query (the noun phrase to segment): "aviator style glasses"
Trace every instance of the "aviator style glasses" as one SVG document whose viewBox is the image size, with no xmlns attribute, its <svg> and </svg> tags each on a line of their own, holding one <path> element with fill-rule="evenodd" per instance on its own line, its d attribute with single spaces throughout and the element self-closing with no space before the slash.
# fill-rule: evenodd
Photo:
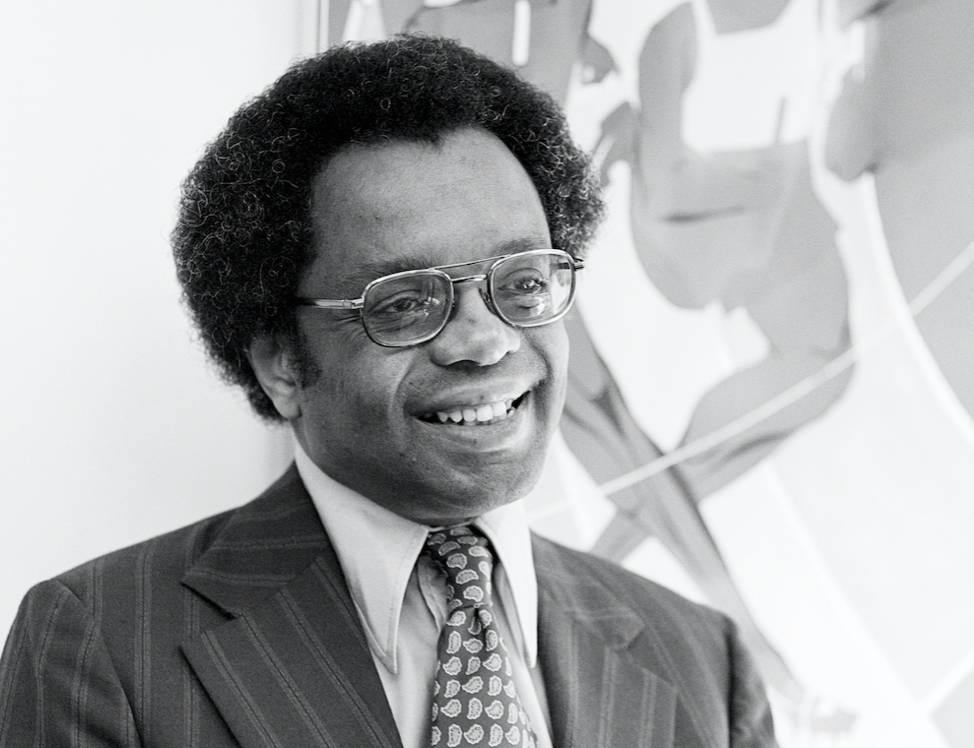
<svg viewBox="0 0 974 748">
<path fill-rule="evenodd" d="M 575 273 L 584 267 L 583 261 L 557 249 L 538 249 L 467 262 L 395 273 L 370 281 L 359 299 L 332 299 L 298 298 L 297 304 L 324 309 L 359 310 L 364 327 L 371 340 L 384 347 L 402 347 L 416 345 L 434 338 L 448 323 L 454 308 L 454 283 L 481 283 L 481 295 L 490 311 L 506 323 L 516 328 L 536 327 L 554 322 L 564 316 L 572 304 L 575 290 Z M 490 263 L 485 272 L 457 276 L 460 269 Z"/>
</svg>

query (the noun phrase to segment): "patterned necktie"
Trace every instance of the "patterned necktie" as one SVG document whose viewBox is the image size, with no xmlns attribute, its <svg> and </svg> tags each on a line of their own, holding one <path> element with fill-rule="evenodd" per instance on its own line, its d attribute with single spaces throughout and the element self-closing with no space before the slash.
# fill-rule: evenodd
<svg viewBox="0 0 974 748">
<path fill-rule="evenodd" d="M 433 563 L 447 574 L 448 600 L 447 620 L 440 634 L 432 713 L 431 745 L 452 748 L 460 746 L 518 746 L 534 748 L 536 739 L 516 692 L 508 653 L 494 621 L 491 597 L 491 579 L 493 556 L 486 538 L 477 530 L 466 524 L 431 533 L 426 542 L 426 550 Z"/>
</svg>

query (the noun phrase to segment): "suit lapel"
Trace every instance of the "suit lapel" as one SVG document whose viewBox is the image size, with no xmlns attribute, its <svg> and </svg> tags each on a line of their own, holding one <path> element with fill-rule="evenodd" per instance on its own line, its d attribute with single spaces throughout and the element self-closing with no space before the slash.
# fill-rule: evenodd
<svg viewBox="0 0 974 748">
<path fill-rule="evenodd" d="M 642 663 L 635 661 L 627 651 L 634 640 L 644 632 L 645 626 L 639 615 L 605 588 L 564 565 L 561 558 L 548 544 L 535 542 L 535 556 L 539 585 L 539 653 L 553 733 L 553 744 L 559 748 L 589 748 L 593 746 L 625 746 L 633 748 L 672 748 L 678 704 L 677 690 L 669 681 Z"/>
<path fill-rule="evenodd" d="M 260 498 L 234 513 L 207 550 L 182 581 L 233 617 L 183 646 L 188 661 L 243 748 L 353 745 L 380 748 L 402 748 L 397 730 L 338 561 L 310 499 L 294 467 Z"/>
</svg>

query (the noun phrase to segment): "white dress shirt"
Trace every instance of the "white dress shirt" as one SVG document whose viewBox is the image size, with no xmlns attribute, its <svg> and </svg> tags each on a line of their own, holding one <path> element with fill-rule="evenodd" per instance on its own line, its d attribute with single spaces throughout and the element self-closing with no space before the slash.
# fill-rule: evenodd
<svg viewBox="0 0 974 748">
<path fill-rule="evenodd" d="M 431 528 L 411 521 L 389 511 L 329 477 L 296 445 L 295 456 L 297 468 L 334 546 L 367 637 L 371 652 L 405 748 L 427 748 L 430 744 L 430 718 L 439 633 L 446 619 L 446 582 L 420 554 Z M 473 522 L 491 540 L 496 556 L 493 582 L 495 613 L 509 654 L 518 693 L 538 739 L 538 748 L 552 748 L 543 681 L 537 663 L 538 593 L 529 532 L 522 499 L 482 515 Z"/>
</svg>

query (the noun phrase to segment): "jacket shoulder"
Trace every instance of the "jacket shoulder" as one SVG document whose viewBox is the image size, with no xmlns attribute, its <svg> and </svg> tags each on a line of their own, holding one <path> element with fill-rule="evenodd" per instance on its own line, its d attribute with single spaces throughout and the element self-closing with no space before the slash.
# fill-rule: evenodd
<svg viewBox="0 0 974 748">
<path fill-rule="evenodd" d="M 112 583 L 121 576 L 139 575 L 158 581 L 167 578 L 178 580 L 212 544 L 239 509 L 235 508 L 211 516 L 174 530 L 108 553 L 83 563 L 54 577 L 51 581 L 62 585 L 84 601 L 94 593 L 96 587 Z"/>
<path fill-rule="evenodd" d="M 534 550 L 538 570 L 554 582 L 556 587 L 575 596 L 590 594 L 600 597 L 606 593 L 631 608 L 653 619 L 664 618 L 693 623 L 705 627 L 715 627 L 723 632 L 733 625 L 725 615 L 709 606 L 695 602 L 662 585 L 628 570 L 615 563 L 586 552 L 572 549 L 550 540 L 535 535 Z"/>
<path fill-rule="evenodd" d="M 625 651 L 627 655 L 674 686 L 687 710 L 682 719 L 704 733 L 712 731 L 714 725 L 725 725 L 732 746 L 775 746 L 773 723 L 765 689 L 754 662 L 740 638 L 738 628 L 729 616 L 708 606 L 689 600 L 677 593 L 606 560 L 536 537 L 534 547 L 539 586 L 570 619 L 580 622 L 613 649 Z M 677 739 L 675 745 L 691 744 Z"/>
<path fill-rule="evenodd" d="M 185 526 L 105 554 L 58 575 L 49 581 L 66 588 L 82 601 L 118 599 L 123 596 L 127 599 L 135 598 L 142 588 L 160 590 L 178 587 L 185 574 L 207 553 L 222 543 L 227 534 L 240 526 L 270 521 L 286 510 L 281 508 L 280 495 L 293 489 L 296 481 L 301 484 L 294 466 L 259 496 L 247 503 L 202 519 Z"/>
</svg>

